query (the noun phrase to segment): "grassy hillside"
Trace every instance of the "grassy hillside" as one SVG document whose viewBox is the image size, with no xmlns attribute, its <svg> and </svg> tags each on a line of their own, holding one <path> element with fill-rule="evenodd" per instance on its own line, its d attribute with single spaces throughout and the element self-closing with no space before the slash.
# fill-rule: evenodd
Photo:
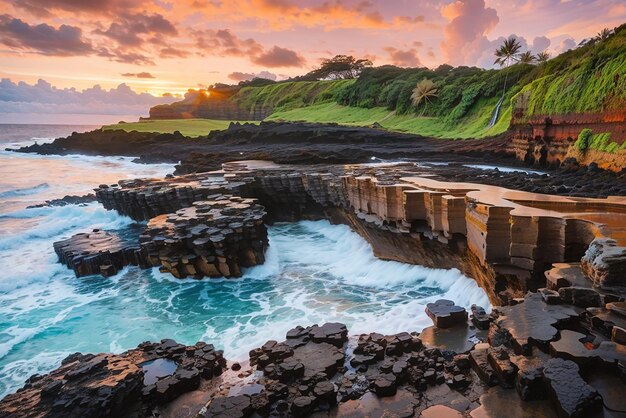
<svg viewBox="0 0 626 418">
<path fill-rule="evenodd" d="M 129 123 L 121 123 L 103 126 L 102 129 L 109 130 L 121 129 L 127 131 L 171 133 L 179 130 L 183 135 L 191 137 L 196 137 L 204 135 L 213 130 L 225 130 L 232 121 L 221 120 L 199 119 L 177 119 L 175 120 L 151 120 Z"/>
<path fill-rule="evenodd" d="M 606 40 L 594 42 L 577 49 L 569 51 L 551 60 L 544 66 L 537 68 L 532 75 L 532 79 L 513 99 L 514 105 L 522 120 L 538 115 L 608 111 L 624 109 L 626 105 L 626 24 L 616 29 L 615 34 Z"/>
<path fill-rule="evenodd" d="M 366 126 L 376 123 L 386 129 L 443 138 L 479 138 L 500 134 L 508 129 L 514 116 L 514 123 L 523 123 L 533 116 L 620 110 L 626 108 L 626 25 L 622 25 L 608 39 L 593 42 L 560 55 L 540 65 L 516 64 L 504 69 L 485 69 L 444 65 L 435 69 L 386 66 L 365 69 L 356 80 L 264 82 L 244 87 L 231 86 L 236 93 L 228 98 L 254 119 L 269 115 L 268 120 L 327 122 Z M 224 129 L 230 122 L 203 120 L 184 120 L 180 121 L 154 121 L 145 124 L 118 126 L 124 129 L 153 130 L 169 132 L 176 130 L 198 136 L 212 129 Z M 423 101 L 415 107 L 411 96 L 417 84 L 426 79 L 433 83 L 437 91 L 428 103 Z M 489 122 L 503 93 L 504 97 L 497 122 L 494 127 L 489 127 Z M 211 95 L 203 100 L 211 100 Z"/>
<path fill-rule="evenodd" d="M 311 105 L 336 101 L 340 93 L 347 87 L 353 84 L 356 80 L 334 80 L 332 81 L 287 82 L 272 84 L 260 87 L 244 87 L 236 94 L 231 99 L 244 109 L 251 110 L 256 108 L 269 109 L 276 111 L 284 111 Z"/>
<path fill-rule="evenodd" d="M 451 130 L 441 118 L 417 116 L 412 114 L 399 115 L 394 111 L 390 111 L 382 107 L 364 108 L 345 106 L 334 103 L 328 103 L 289 110 L 272 114 L 267 120 L 304 121 L 327 123 L 336 123 L 357 126 L 367 126 L 377 124 L 388 130 L 441 138 L 479 138 L 504 132 L 508 127 L 508 121 L 510 117 L 510 113 L 503 114 L 498 123 L 492 128 L 486 128 L 496 101 L 492 100 L 490 104 L 478 106 L 475 112 L 472 112 Z"/>
</svg>

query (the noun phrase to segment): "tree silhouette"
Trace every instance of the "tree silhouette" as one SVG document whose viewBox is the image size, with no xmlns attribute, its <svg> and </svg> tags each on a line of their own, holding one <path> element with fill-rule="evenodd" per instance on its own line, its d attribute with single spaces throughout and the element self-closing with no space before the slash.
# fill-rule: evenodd
<svg viewBox="0 0 626 418">
<path fill-rule="evenodd" d="M 550 54 L 546 51 L 544 51 L 537 54 L 536 59 L 539 64 L 543 64 L 547 62 L 550 58 Z"/>
<path fill-rule="evenodd" d="M 518 62 L 524 64 L 532 64 L 535 62 L 536 58 L 530 51 L 525 51 L 527 52 L 521 53 L 518 57 Z"/>
</svg>

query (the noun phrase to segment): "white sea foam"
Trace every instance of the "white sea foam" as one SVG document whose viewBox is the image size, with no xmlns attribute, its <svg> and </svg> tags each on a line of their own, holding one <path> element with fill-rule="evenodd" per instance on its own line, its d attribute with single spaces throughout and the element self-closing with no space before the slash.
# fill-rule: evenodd
<svg viewBox="0 0 626 418">
<path fill-rule="evenodd" d="M 131 220 L 94 204 L 23 209 L 27 204 L 87 191 L 103 182 L 112 183 L 123 177 L 161 176 L 171 171 L 171 165 L 146 166 L 133 163 L 130 158 L 109 157 L 10 155 L 0 151 L 6 178 L 0 179 L 0 192 L 19 192 L 0 198 L 0 257 L 14 262 L 6 263 L 0 282 L 0 397 L 20 386 L 32 373 L 45 373 L 58 366 L 61 359 L 72 352 L 119 352 L 134 347 L 142 341 L 172 338 L 188 345 L 202 339 L 222 348 L 229 359 L 246 359 L 248 351 L 270 339 L 280 339 L 292 326 L 335 321 L 347 323 L 352 334 L 377 330 L 381 332 L 418 331 L 431 324 L 424 312 L 425 303 L 444 296 L 467 308 L 474 302 L 489 309 L 488 299 L 476 283 L 456 270 L 439 270 L 376 259 L 368 243 L 345 226 L 333 226 L 325 221 L 280 225 L 270 228 L 270 245 L 264 265 L 246 269 L 242 279 L 179 280 L 153 269 L 142 271 L 135 267 L 127 267 L 114 278 L 87 277 L 76 279 L 70 270 L 58 263 L 52 247 L 53 242 L 93 228 L 124 229 L 132 224 Z"/>
</svg>

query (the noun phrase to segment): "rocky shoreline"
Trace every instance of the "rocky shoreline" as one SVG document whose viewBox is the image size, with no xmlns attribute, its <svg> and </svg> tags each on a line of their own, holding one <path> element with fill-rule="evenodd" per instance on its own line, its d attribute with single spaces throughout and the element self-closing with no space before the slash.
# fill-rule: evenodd
<svg viewBox="0 0 626 418">
<path fill-rule="evenodd" d="M 161 179 L 129 180 L 96 188 L 95 197 L 105 208 L 147 223 L 135 241 L 101 229 L 54 244 L 60 260 L 79 276 L 97 274 L 112 276 L 129 263 L 144 268 L 155 266 L 177 278 L 237 277 L 245 267 L 263 263 L 267 242 L 265 223 L 318 218 L 346 224 L 368 241 L 379 258 L 439 268 L 457 268 L 477 281 L 495 306 L 489 315 L 478 305 L 469 312 L 450 301 L 440 300 L 426 306 L 434 325 L 419 332 L 412 330 L 393 335 L 378 334 L 350 335 L 347 326 L 335 323 L 303 325 L 252 350 L 247 358 L 228 363 L 209 341 L 187 346 L 168 340 L 147 342 L 121 354 L 74 354 L 48 375 L 30 377 L 24 387 L 0 401 L 0 417 L 307 417 L 582 417 L 618 417 L 626 414 L 626 361 L 626 199 L 620 196 L 619 175 L 597 194 L 619 192 L 605 199 L 578 198 L 531 193 L 489 185 L 493 179 L 531 178 L 517 174 L 414 163 L 338 165 L 282 165 L 267 161 L 233 161 L 220 164 L 220 170 L 205 173 L 219 158 L 191 174 Z M 538 175 L 534 191 L 553 190 L 555 177 Z M 576 192 L 589 195 L 595 180 Z M 596 172 L 584 167 L 577 176 Z M 243 146 L 255 141 L 242 136 Z M 485 178 L 467 182 L 481 172 Z M 279 139 L 274 146 L 286 148 Z M 206 157 L 192 156 L 200 163 Z"/>
<path fill-rule="evenodd" d="M 466 166 L 480 164 L 511 166 L 523 166 L 525 160 L 516 160 L 519 152 L 506 136 L 479 140 L 445 141 L 369 128 L 348 127 L 329 124 L 263 122 L 259 125 L 245 124 L 232 124 L 226 131 L 214 131 L 203 137 L 187 138 L 180 134 L 162 134 L 98 130 L 57 139 L 51 143 L 28 146 L 14 151 L 61 155 L 73 154 L 98 155 L 120 155 L 137 157 L 137 161 L 149 163 L 161 162 L 178 163 L 176 175 L 219 170 L 224 162 L 242 160 L 270 160 L 283 164 L 351 164 L 378 161 L 397 161 L 434 162 L 430 167 L 432 173 L 447 181 L 469 181 L 541 193 L 590 197 L 601 197 L 626 194 L 626 173 L 600 170 L 596 165 L 580 166 L 574 161 L 561 161 L 558 169 L 551 168 L 548 175 L 478 169 Z"/>
<path fill-rule="evenodd" d="M 250 351 L 249 361 L 226 363 L 221 352 L 203 341 L 188 347 L 167 339 L 157 343 L 142 343 L 135 349 L 119 354 L 74 354 L 65 359 L 60 367 L 46 376 L 32 376 L 23 388 L 0 401 L 0 416 L 5 417 L 257 417 L 472 417 L 563 417 L 619 417 L 626 408 L 626 400 L 620 395 L 626 387 L 626 346 L 607 340 L 594 324 L 594 312 L 602 311 L 626 323 L 626 302 L 610 302 L 606 308 L 577 308 L 546 290 L 520 298 L 514 306 L 498 308 L 489 316 L 474 309 L 471 323 L 461 316 L 444 327 L 446 312 L 429 306 L 427 310 L 437 325 L 421 331 L 384 335 L 375 332 L 350 337 L 346 325 L 336 323 L 298 327 L 289 331 L 282 342 L 272 340 Z M 450 333 L 461 334 L 465 349 L 451 342 Z M 456 312 L 464 311 L 447 301 L 438 301 Z"/>
</svg>

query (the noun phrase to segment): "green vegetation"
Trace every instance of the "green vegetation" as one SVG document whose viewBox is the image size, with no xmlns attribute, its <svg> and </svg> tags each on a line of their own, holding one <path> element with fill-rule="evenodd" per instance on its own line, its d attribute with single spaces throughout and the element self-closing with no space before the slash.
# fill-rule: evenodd
<svg viewBox="0 0 626 418">
<path fill-rule="evenodd" d="M 353 126 L 369 126 L 375 124 L 392 131 L 410 133 L 440 138 L 458 138 L 462 139 L 477 138 L 494 135 L 505 131 L 508 127 L 508 122 L 511 113 L 504 114 L 498 123 L 492 128 L 485 128 L 491 116 L 491 111 L 498 99 L 487 104 L 481 104 L 464 119 L 464 123 L 458 125 L 452 131 L 441 119 L 434 117 L 419 117 L 413 114 L 398 115 L 394 112 L 382 107 L 364 108 L 345 106 L 334 103 L 328 103 L 273 113 L 267 120 L 302 121 L 325 123 L 336 123 Z"/>
<path fill-rule="evenodd" d="M 587 150 L 589 147 L 590 141 L 593 135 L 591 129 L 586 128 L 584 129 L 583 129 L 579 135 L 577 140 L 574 145 L 575 145 L 576 149 L 583 151 Z"/>
<path fill-rule="evenodd" d="M 579 150 L 584 152 L 588 149 L 610 153 L 615 153 L 622 150 L 626 150 L 626 141 L 621 145 L 615 142 L 611 141 L 611 133 L 609 132 L 594 134 L 591 129 L 586 128 L 582 130 L 573 146 Z"/>
<path fill-rule="evenodd" d="M 232 121 L 221 120 L 199 119 L 176 119 L 174 120 L 148 120 L 137 122 L 124 122 L 116 124 L 103 126 L 102 130 L 110 130 L 121 129 L 130 132 L 132 131 L 147 132 L 172 133 L 179 130 L 184 136 L 195 137 L 206 135 L 213 130 L 225 130 Z"/>
<path fill-rule="evenodd" d="M 274 82 L 258 79 L 235 86 L 216 86 L 206 100 L 215 98 L 229 100 L 251 115 L 269 115 L 268 120 L 327 122 L 366 126 L 376 123 L 385 129 L 444 138 L 481 138 L 506 132 L 511 123 L 523 124 L 537 116 L 593 112 L 620 111 L 626 107 L 626 24 L 614 30 L 606 30 L 585 44 L 551 59 L 546 52 L 536 55 L 521 52 L 519 43 L 515 38 L 507 39 L 496 52 L 496 62 L 506 67 L 498 70 L 442 65 L 435 69 L 421 68 L 402 68 L 391 66 L 371 67 L 367 61 L 341 56 L 328 60 L 319 68 L 289 81 Z M 195 121 L 154 121 L 167 124 L 163 127 L 140 125 L 117 126 L 126 129 L 159 130 L 189 132 L 199 135 L 211 129 L 224 129 L 229 122 L 206 121 L 210 126 L 199 126 Z M 599 149 L 615 153 L 617 145 L 607 136 L 593 135 L 577 144 L 580 149 Z M 498 119 L 492 119 L 499 104 Z M 191 94 L 188 102 L 196 105 Z"/>
<path fill-rule="evenodd" d="M 539 67 L 531 74 L 532 80 L 524 86 L 513 100 L 520 121 L 539 115 L 607 111 L 623 109 L 626 104 L 626 24 L 615 30 L 614 35 L 604 35 L 577 49 L 569 51 L 556 57 Z"/>
<path fill-rule="evenodd" d="M 283 111 L 316 104 L 336 101 L 338 96 L 344 89 L 356 81 L 352 79 L 347 80 L 317 81 L 287 82 L 272 84 L 261 87 L 244 87 L 238 93 L 231 97 L 231 100 L 235 101 L 244 109 L 254 110 L 255 109 L 268 109 L 276 111 Z"/>
</svg>

